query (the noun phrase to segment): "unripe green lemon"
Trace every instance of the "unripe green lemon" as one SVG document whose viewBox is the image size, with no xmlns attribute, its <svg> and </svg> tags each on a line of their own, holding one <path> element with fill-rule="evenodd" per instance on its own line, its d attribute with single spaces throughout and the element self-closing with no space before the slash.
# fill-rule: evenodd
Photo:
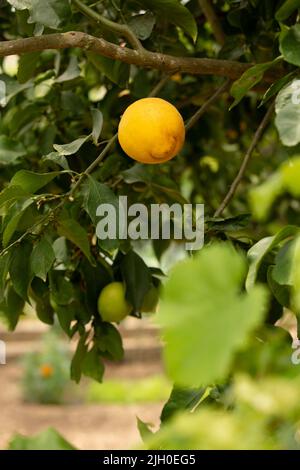
<svg viewBox="0 0 300 470">
<path fill-rule="evenodd" d="M 125 288 L 122 282 L 112 282 L 103 288 L 99 296 L 98 301 L 98 309 L 99 313 L 104 321 L 109 322 L 119 322 L 129 315 L 132 310 L 132 306 L 128 302 L 125 297 Z"/>
<path fill-rule="evenodd" d="M 141 312 L 146 313 L 151 313 L 156 311 L 159 300 L 159 293 L 158 289 L 154 286 L 152 286 L 146 294 L 144 298 L 143 304 L 141 310 Z"/>
</svg>

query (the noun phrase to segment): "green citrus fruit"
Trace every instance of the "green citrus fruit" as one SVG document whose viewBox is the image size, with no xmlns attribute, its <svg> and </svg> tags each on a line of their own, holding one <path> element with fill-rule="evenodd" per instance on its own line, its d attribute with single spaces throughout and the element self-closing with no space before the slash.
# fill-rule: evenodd
<svg viewBox="0 0 300 470">
<path fill-rule="evenodd" d="M 128 302 L 125 297 L 125 288 L 122 282 L 112 282 L 103 288 L 99 296 L 98 301 L 98 309 L 99 313 L 104 321 L 111 322 L 119 322 L 125 318 L 132 311 L 132 307 Z"/>
<path fill-rule="evenodd" d="M 142 312 L 146 313 L 155 312 L 159 301 L 159 293 L 158 289 L 154 286 L 152 286 L 146 294 L 144 298 L 143 304 L 141 309 L 141 313 Z"/>
</svg>

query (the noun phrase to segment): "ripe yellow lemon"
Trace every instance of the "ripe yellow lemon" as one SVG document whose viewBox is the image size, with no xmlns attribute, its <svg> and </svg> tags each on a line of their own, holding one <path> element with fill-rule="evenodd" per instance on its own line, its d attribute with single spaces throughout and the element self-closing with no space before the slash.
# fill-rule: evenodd
<svg viewBox="0 0 300 470">
<path fill-rule="evenodd" d="M 99 313 L 104 321 L 111 322 L 119 322 L 125 318 L 132 311 L 132 307 L 127 301 L 125 297 L 125 288 L 122 282 L 112 282 L 103 288 L 99 296 L 98 301 L 98 309 Z"/>
<path fill-rule="evenodd" d="M 183 146 L 185 138 L 185 131 L 184 122 L 182 116 L 172 104 L 160 98 L 144 98 L 135 102 L 127 108 L 122 117 L 119 126 L 118 133 L 119 143 L 126 154 L 138 162 L 149 164 L 158 164 L 169 160 L 176 156 Z"/>
</svg>

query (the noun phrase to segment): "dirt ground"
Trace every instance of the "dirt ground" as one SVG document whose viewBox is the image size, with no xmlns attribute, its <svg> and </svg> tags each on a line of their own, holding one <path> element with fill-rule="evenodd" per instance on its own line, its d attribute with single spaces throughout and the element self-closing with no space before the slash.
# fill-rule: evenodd
<svg viewBox="0 0 300 470">
<path fill-rule="evenodd" d="M 117 405 L 71 404 L 61 406 L 30 404 L 23 402 L 19 385 L 22 371 L 18 357 L 10 361 L 8 356 L 7 364 L 0 367 L 0 403 L 1 415 L 0 438 L 0 449 L 5 449 L 13 434 L 17 432 L 26 435 L 31 435 L 39 432 L 51 426 L 55 428 L 68 440 L 79 449 L 108 450 L 123 450 L 132 448 L 141 443 L 136 424 L 136 416 L 145 421 L 158 425 L 162 404 Z M 155 349 L 143 352 L 144 345 L 148 343 L 145 336 L 133 333 L 134 327 L 126 341 L 129 345 L 128 358 L 120 365 L 108 366 L 105 377 L 122 379 L 139 378 L 162 372 L 162 366 Z M 37 342 L 35 339 L 26 343 L 25 349 L 34 347 Z M 158 343 L 155 338 L 150 340 L 152 349 L 154 344 L 158 348 Z M 21 342 L 15 341 L 16 348 L 25 342 L 23 337 Z M 140 355 L 132 354 L 133 349 L 140 351 Z M 7 348 L 13 354 L 12 347 L 9 342 Z"/>
</svg>

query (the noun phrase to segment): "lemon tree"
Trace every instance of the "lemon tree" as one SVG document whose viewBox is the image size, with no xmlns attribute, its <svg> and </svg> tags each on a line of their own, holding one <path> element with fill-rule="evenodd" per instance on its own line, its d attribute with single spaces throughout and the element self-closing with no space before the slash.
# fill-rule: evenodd
<svg viewBox="0 0 300 470">
<path fill-rule="evenodd" d="M 287 0 L 233 0 L 206 2 L 199 0 L 111 1 L 93 2 L 89 0 L 2 0 L 0 11 L 0 318 L 10 330 L 16 329 L 31 304 L 38 320 L 50 326 L 59 325 L 66 337 L 77 342 L 70 368 L 72 379 L 79 383 L 83 375 L 102 382 L 106 361 L 121 361 L 124 353 L 119 323 L 131 316 L 141 319 L 150 312 L 161 332 L 166 373 L 175 386 L 162 414 L 162 428 L 155 436 L 141 420 L 139 426 L 148 447 L 180 446 L 180 442 L 223 448 L 244 447 L 297 448 L 299 410 L 294 400 L 298 369 L 291 361 L 297 359 L 297 321 L 300 311 L 299 189 L 300 185 L 299 144 L 299 2 Z M 109 203 L 119 216 L 119 196 L 128 196 L 128 204 L 205 204 L 205 245 L 201 253 L 185 252 L 184 242 L 173 237 L 141 243 L 119 237 L 99 241 L 96 235 L 98 205 Z M 287 314 L 294 325 L 286 335 L 273 325 Z M 213 437 L 217 422 L 232 431 Z M 260 423 L 258 438 L 248 438 L 256 422 Z M 51 431 L 52 440 L 59 445 L 60 437 Z M 285 404 L 280 397 L 286 393 L 290 400 Z M 174 426 L 168 419 L 178 413 Z"/>
</svg>

